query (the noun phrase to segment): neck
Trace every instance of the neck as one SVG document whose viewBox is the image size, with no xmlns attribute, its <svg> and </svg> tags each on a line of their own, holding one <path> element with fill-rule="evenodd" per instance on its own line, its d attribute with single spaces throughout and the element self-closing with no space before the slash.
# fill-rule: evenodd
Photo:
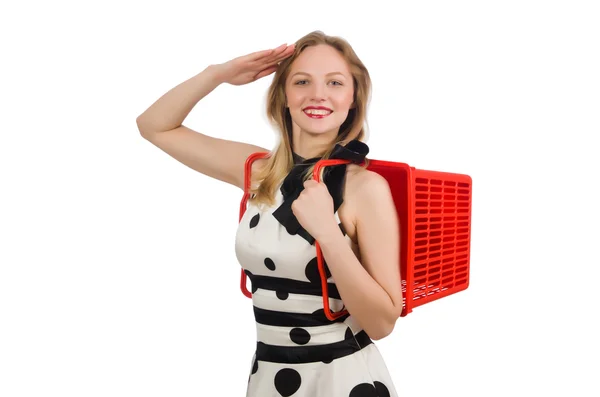
<svg viewBox="0 0 600 397">
<path fill-rule="evenodd" d="M 309 159 L 322 156 L 325 152 L 336 140 L 339 128 L 323 133 L 316 134 L 300 129 L 301 128 L 294 123 L 291 134 L 291 142 L 292 151 L 298 156 L 304 159 Z"/>
</svg>

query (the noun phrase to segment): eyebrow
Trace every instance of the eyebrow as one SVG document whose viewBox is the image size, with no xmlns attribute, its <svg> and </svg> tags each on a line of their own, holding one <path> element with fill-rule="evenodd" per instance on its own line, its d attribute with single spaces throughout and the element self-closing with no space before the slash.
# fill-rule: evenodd
<svg viewBox="0 0 600 397">
<path fill-rule="evenodd" d="M 327 74 L 326 75 L 326 76 L 337 75 L 342 75 L 340 76 L 346 77 L 343 73 L 339 72 L 335 71 L 337 72 L 331 72 Z M 297 75 L 303 75 L 312 76 L 308 73 L 304 72 L 297 72 L 290 77 L 293 77 Z"/>
</svg>

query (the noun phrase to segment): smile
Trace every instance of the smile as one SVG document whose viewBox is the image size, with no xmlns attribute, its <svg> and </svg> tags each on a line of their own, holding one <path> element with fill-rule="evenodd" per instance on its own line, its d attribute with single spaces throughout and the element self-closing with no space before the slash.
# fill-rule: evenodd
<svg viewBox="0 0 600 397">
<path fill-rule="evenodd" d="M 328 116 L 333 112 L 329 110 L 315 109 L 307 109 L 303 111 L 307 116 L 311 118 L 318 119 L 323 118 Z"/>
</svg>

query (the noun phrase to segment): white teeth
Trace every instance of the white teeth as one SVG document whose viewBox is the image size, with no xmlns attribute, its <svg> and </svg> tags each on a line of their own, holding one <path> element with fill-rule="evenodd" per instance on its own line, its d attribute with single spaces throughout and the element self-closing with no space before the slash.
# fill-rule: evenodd
<svg viewBox="0 0 600 397">
<path fill-rule="evenodd" d="M 326 115 L 331 113 L 331 111 L 326 110 L 308 109 L 304 112 L 308 114 L 321 115 Z"/>
</svg>

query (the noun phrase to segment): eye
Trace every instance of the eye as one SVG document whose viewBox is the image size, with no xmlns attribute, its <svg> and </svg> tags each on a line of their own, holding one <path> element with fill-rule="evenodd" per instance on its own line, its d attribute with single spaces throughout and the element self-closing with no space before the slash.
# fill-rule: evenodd
<svg viewBox="0 0 600 397">
<path fill-rule="evenodd" d="M 308 80 L 299 80 L 294 83 L 296 85 L 306 85 L 307 81 Z M 343 84 L 341 82 L 333 80 L 333 81 L 330 82 L 334 84 L 332 85 L 337 85 L 342 86 Z"/>
</svg>

